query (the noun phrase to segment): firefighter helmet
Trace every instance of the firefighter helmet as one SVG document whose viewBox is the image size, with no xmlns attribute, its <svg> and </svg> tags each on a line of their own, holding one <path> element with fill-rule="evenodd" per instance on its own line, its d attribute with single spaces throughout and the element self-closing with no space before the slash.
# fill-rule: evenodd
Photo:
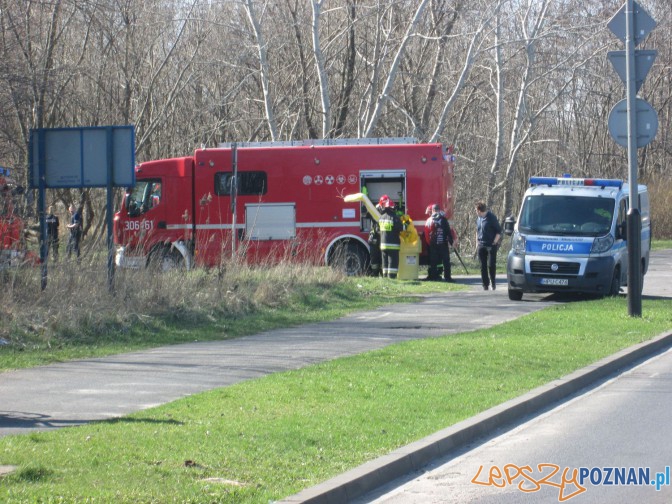
<svg viewBox="0 0 672 504">
<path fill-rule="evenodd" d="M 383 208 L 392 208 L 395 206 L 394 202 L 390 199 L 388 195 L 383 195 L 379 200 L 379 201 L 378 205 L 382 207 Z"/>
</svg>

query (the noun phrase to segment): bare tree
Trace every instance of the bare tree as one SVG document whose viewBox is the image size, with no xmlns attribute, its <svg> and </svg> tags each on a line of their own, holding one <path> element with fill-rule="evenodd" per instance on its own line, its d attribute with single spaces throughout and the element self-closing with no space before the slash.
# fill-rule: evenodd
<svg viewBox="0 0 672 504">
<path fill-rule="evenodd" d="M 263 92 L 263 100 L 266 113 L 266 118 L 270 136 L 273 142 L 278 138 L 277 128 L 270 91 L 270 72 L 268 64 L 267 51 L 266 44 L 259 20 L 254 9 L 253 0 L 244 0 L 243 5 L 250 21 L 256 41 L 259 57 L 260 78 Z"/>
<path fill-rule="evenodd" d="M 312 10 L 313 14 L 312 19 L 312 31 L 313 49 L 320 86 L 320 93 L 322 108 L 322 134 L 323 138 L 327 138 L 330 134 L 331 126 L 332 122 L 331 117 L 331 103 L 329 93 L 329 84 L 325 67 L 324 58 L 320 44 L 319 27 L 320 10 L 325 0 L 311 0 Z"/>
<path fill-rule="evenodd" d="M 0 165 L 14 167 L 26 181 L 30 129 L 39 127 L 135 124 L 138 160 L 184 155 L 198 145 L 236 140 L 371 136 L 411 136 L 457 146 L 456 193 L 458 227 L 467 226 L 473 200 L 487 197 L 500 215 L 512 212 L 530 175 L 571 173 L 588 176 L 627 176 L 624 149 L 614 143 L 605 124 L 610 110 L 623 96 L 623 88 L 606 59 L 606 51 L 621 46 L 605 26 L 621 4 L 616 0 L 477 0 L 310 0 L 212 2 L 208 0 L 26 0 L 21 2 L 0 0 Z M 672 13 L 666 0 L 646 0 L 646 7 L 659 24 L 642 46 L 658 49 L 658 57 L 640 92 L 658 111 L 660 127 L 656 139 L 639 152 L 641 176 L 669 178 L 672 139 L 668 124 L 672 115 L 672 28 Z M 49 201 L 86 203 L 85 215 L 98 235 L 104 201 L 98 191 L 50 190 Z"/>
<path fill-rule="evenodd" d="M 431 78 L 426 88 L 424 95 L 421 99 L 423 102 L 421 115 L 419 137 L 424 138 L 430 122 L 430 118 L 433 112 L 438 90 L 442 81 L 442 72 L 450 35 L 453 31 L 455 24 L 464 4 L 464 0 L 457 0 L 452 8 L 448 9 L 445 0 L 433 1 L 431 12 L 437 31 L 437 40 L 434 58 L 434 63 L 431 72 Z"/>
<path fill-rule="evenodd" d="M 293 31 L 296 42 L 296 48 L 299 58 L 301 73 L 301 109 L 308 134 L 308 138 L 318 138 L 318 133 L 313 121 L 311 112 L 310 91 L 310 75 L 308 59 L 305 52 L 304 47 L 303 35 L 300 26 L 301 23 L 299 11 L 299 6 L 304 3 L 299 0 L 287 0 L 287 4 L 292 20 Z"/>
<path fill-rule="evenodd" d="M 356 16 L 356 0 L 346 0 L 347 20 L 347 26 L 346 30 L 347 36 L 347 49 L 344 53 L 343 69 L 341 73 L 341 83 L 337 100 L 337 116 L 334 128 L 334 136 L 338 137 L 344 135 L 355 83 L 356 45 L 356 32 L 355 28 Z"/>
<path fill-rule="evenodd" d="M 58 77 L 55 70 L 57 45 L 62 32 L 65 28 L 63 18 L 69 15 L 63 12 L 61 0 L 48 4 L 31 0 L 24 2 L 7 2 L 3 0 L 0 6 L 3 24 L 3 59 L 17 66 L 8 69 L 3 80 L 8 89 L 21 137 L 21 148 L 23 161 L 27 163 L 27 147 L 31 128 L 43 128 L 53 124 L 50 114 L 53 109 L 52 92 L 57 86 Z M 25 184 L 29 183 L 27 170 L 25 176 Z M 39 20 L 38 25 L 33 22 Z"/>
<path fill-rule="evenodd" d="M 513 120 L 509 136 L 508 159 L 504 177 L 493 188 L 488 197 L 490 205 L 497 191 L 503 190 L 503 215 L 510 215 L 513 208 L 513 185 L 517 182 L 516 173 L 520 151 L 530 139 L 538 122 L 550 107 L 556 104 L 575 77 L 575 71 L 596 55 L 593 53 L 589 54 L 581 59 L 577 58 L 584 43 L 577 45 L 562 54 L 557 54 L 558 59 L 550 64 L 547 60 L 540 64 L 537 59 L 537 53 L 542 42 L 558 34 L 562 29 L 557 23 L 557 18 L 550 19 L 549 10 L 553 3 L 551 0 L 538 1 L 528 0 L 518 25 L 521 43 L 521 65 L 519 69 L 520 74 L 515 105 L 513 111 Z M 564 82 L 554 88 L 546 84 L 561 70 L 565 73 Z M 531 94 L 535 85 L 543 89 L 546 93 Z M 538 142 L 556 141 L 556 138 L 534 140 Z M 490 173 L 497 173 L 500 169 L 494 165 Z M 503 128 L 503 123 L 498 123 L 498 129 Z M 504 97 L 500 93 L 499 100 Z"/>
<path fill-rule="evenodd" d="M 444 105 L 439 117 L 438 123 L 434 132 L 430 137 L 430 141 L 437 141 L 440 135 L 442 135 L 445 127 L 446 119 L 447 115 L 452 108 L 455 102 L 465 85 L 470 71 L 473 65 L 476 55 L 479 51 L 480 45 L 483 41 L 481 35 L 489 24 L 490 18 L 486 17 L 471 36 L 471 38 L 460 75 L 453 89 L 452 93 Z"/>
<path fill-rule="evenodd" d="M 390 67 L 387 78 L 380 93 L 372 103 L 373 107 L 372 111 L 368 114 L 368 120 L 365 125 L 363 132 L 363 137 L 370 137 L 376 127 L 382 111 L 388 100 L 397 75 L 397 71 L 406 47 L 414 33 L 416 27 L 429 0 L 421 0 L 415 13 L 408 25 L 406 32 L 402 38 L 400 45 Z"/>
</svg>

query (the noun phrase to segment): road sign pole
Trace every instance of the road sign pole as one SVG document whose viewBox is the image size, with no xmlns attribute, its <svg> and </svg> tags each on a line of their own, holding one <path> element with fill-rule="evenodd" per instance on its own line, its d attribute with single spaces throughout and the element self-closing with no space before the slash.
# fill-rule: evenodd
<svg viewBox="0 0 672 504">
<path fill-rule="evenodd" d="M 38 159 L 33 161 L 37 163 L 38 169 L 38 212 L 40 227 L 40 239 L 39 243 L 40 249 L 41 275 L 41 291 L 45 290 L 47 286 L 48 276 L 48 249 L 49 245 L 47 237 L 46 214 L 46 193 L 45 170 L 45 140 L 43 130 L 37 130 L 37 137 Z"/>
<path fill-rule="evenodd" d="M 115 257 L 113 233 L 113 193 L 114 187 L 113 183 L 114 173 L 114 161 L 113 136 L 113 127 L 106 127 L 107 147 L 106 159 L 107 163 L 107 199 L 106 218 L 108 258 L 107 262 L 108 270 L 108 289 L 111 294 L 115 293 L 114 287 L 115 265 Z"/>
<path fill-rule="evenodd" d="M 627 0 L 625 12 L 626 22 L 626 45 L 625 49 L 626 63 L 626 81 L 628 148 L 629 192 L 629 209 L 627 219 L 628 276 L 628 312 L 630 316 L 641 317 L 642 313 L 641 287 L 642 283 L 642 273 L 640 265 L 641 249 L 641 216 L 639 210 L 637 170 L 637 119 L 635 71 L 635 51 L 634 0 Z"/>
<path fill-rule="evenodd" d="M 628 310 L 630 316 L 641 317 L 642 311 L 641 291 L 643 274 L 641 260 L 641 220 L 637 174 L 637 149 L 646 145 L 654 138 L 658 127 L 657 115 L 650 105 L 643 100 L 636 97 L 639 88 L 653 64 L 657 51 L 636 51 L 635 47 L 655 28 L 656 23 L 644 9 L 634 0 L 627 0 L 623 6 L 607 24 L 608 28 L 625 44 L 625 51 L 610 52 L 608 56 L 626 87 L 626 98 L 612 109 L 609 119 L 609 129 L 612 136 L 617 143 L 627 148 L 629 179 L 629 209 L 627 217 L 628 287 Z M 622 128 L 623 101 L 627 110 L 626 127 Z M 638 117 L 638 102 L 641 107 Z"/>
</svg>

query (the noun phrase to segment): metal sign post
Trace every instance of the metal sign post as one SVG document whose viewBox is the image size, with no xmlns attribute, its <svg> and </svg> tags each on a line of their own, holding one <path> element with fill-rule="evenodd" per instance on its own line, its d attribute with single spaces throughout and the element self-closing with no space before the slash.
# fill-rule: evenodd
<svg viewBox="0 0 672 504">
<path fill-rule="evenodd" d="M 637 171 L 637 148 L 648 144 L 656 134 L 658 125 L 656 113 L 648 103 L 640 99 L 636 95 L 655 59 L 656 51 L 636 51 L 635 46 L 645 38 L 655 26 L 655 21 L 633 0 L 627 0 L 625 4 L 608 23 L 610 30 L 625 43 L 625 51 L 610 52 L 608 56 L 620 78 L 625 81 L 626 89 L 625 107 L 626 111 L 626 125 L 623 129 L 623 103 L 619 102 L 610 113 L 609 122 L 610 133 L 616 142 L 628 148 L 629 194 L 629 206 L 627 221 L 628 272 L 628 311 L 630 316 L 640 317 L 642 313 L 641 291 L 643 283 L 641 263 L 641 216 L 639 206 Z M 622 134 L 624 129 L 627 133 L 625 140 Z M 642 109 L 642 115 L 638 115 L 639 109 Z M 640 129 L 644 135 L 639 135 Z"/>
<path fill-rule="evenodd" d="M 113 293 L 114 266 L 113 235 L 112 237 L 113 215 L 112 195 L 114 187 L 131 187 L 135 185 L 135 134 L 133 126 L 103 126 L 97 127 L 36 129 L 31 131 L 29 152 L 30 176 L 30 186 L 38 190 L 38 203 L 40 220 L 42 281 L 40 289 L 45 290 L 47 283 L 47 243 L 45 217 L 46 197 L 46 188 L 70 188 L 103 187 L 107 189 L 107 210 L 108 279 L 110 291 Z"/>
<path fill-rule="evenodd" d="M 232 253 L 232 259 L 235 259 L 236 249 L 236 242 L 237 238 L 236 233 L 237 217 L 236 213 L 238 184 L 238 153 L 237 144 L 234 142 L 231 147 L 232 159 L 232 174 L 230 191 L 231 201 L 232 223 L 231 231 Z"/>
</svg>

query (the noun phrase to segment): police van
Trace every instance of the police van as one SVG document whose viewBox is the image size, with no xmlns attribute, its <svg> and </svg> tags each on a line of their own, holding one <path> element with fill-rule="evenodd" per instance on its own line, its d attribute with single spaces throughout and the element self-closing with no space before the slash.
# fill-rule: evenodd
<svg viewBox="0 0 672 504">
<path fill-rule="evenodd" d="M 530 177 L 530 186 L 524 196 L 517 223 L 512 217 L 505 222 L 505 233 L 512 236 L 512 247 L 507 260 L 508 295 L 511 300 L 521 300 L 525 292 L 579 292 L 613 296 L 619 294 L 621 286 L 627 285 L 628 254 L 626 240 L 626 225 L 629 202 L 629 185 L 619 180 L 542 177 Z M 649 198 L 646 186 L 639 185 L 638 190 L 641 219 L 641 263 L 642 279 L 648 268 L 651 234 Z"/>
</svg>

